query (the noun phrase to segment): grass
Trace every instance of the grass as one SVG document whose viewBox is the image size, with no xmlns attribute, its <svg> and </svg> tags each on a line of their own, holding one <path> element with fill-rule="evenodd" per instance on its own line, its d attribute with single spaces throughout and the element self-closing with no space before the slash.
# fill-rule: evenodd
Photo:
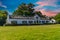
<svg viewBox="0 0 60 40">
<path fill-rule="evenodd" d="M 57 25 L 37 25 L 33 26 L 35 25 L 31 26 L 5 26 L 1 27 L 0 25 L 0 40 L 60 40 L 60 24 L 55 24 Z"/>
</svg>

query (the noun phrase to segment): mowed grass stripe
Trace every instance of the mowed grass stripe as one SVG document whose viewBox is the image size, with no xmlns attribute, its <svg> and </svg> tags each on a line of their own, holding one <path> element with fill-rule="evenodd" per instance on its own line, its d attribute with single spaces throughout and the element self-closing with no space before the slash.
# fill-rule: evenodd
<svg viewBox="0 0 60 40">
<path fill-rule="evenodd" d="M 60 24 L 55 24 L 57 25 L 37 25 L 33 26 L 35 25 L 31 26 L 4 26 L 2 27 L 1 25 L 0 30 L 0 40 L 60 40 Z"/>
</svg>

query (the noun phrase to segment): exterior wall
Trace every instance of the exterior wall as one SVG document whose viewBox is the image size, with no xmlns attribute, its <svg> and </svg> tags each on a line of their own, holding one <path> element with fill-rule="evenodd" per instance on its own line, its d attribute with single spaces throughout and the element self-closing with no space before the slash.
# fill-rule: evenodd
<svg viewBox="0 0 60 40">
<path fill-rule="evenodd" d="M 56 20 L 52 19 L 51 18 L 50 23 L 56 23 Z"/>
<path fill-rule="evenodd" d="M 17 24 L 22 24 L 22 21 L 27 21 L 27 24 L 29 24 L 28 20 L 29 21 L 33 21 L 35 20 L 31 20 L 23 19 L 25 20 L 19 19 L 9 19 L 9 23 L 11 24 L 11 21 L 17 21 Z"/>
<path fill-rule="evenodd" d="M 22 21 L 27 21 L 27 24 L 30 24 L 29 21 L 33 21 L 32 22 L 33 25 L 36 21 L 37 24 L 37 21 L 39 22 L 38 23 L 43 24 L 44 23 L 48 23 L 45 21 L 49 21 L 49 20 L 33 20 L 23 19 L 25 20 L 19 19 L 9 19 L 9 23 L 11 24 L 11 21 L 17 21 L 17 24 L 23 24 Z M 34 23 L 34 21 L 35 21 L 35 22 Z"/>
<path fill-rule="evenodd" d="M 11 24 L 11 22 L 9 18 L 9 14 L 7 17 L 6 24 Z"/>
<path fill-rule="evenodd" d="M 22 21 L 27 21 L 27 24 L 30 24 L 29 21 L 32 21 L 32 24 L 36 24 L 34 23 L 38 24 L 37 23 L 41 24 L 48 23 L 52 23 L 52 21 L 56 22 L 54 21 L 56 20 L 51 20 L 53 21 L 49 20 L 41 20 L 39 16 L 37 15 L 35 15 L 33 19 L 10 19 L 8 15 L 7 19 L 7 23 L 10 24 L 11 24 L 12 21 L 16 21 L 18 25 L 19 24 L 23 24 Z M 39 18 L 36 18 L 37 17 Z"/>
</svg>

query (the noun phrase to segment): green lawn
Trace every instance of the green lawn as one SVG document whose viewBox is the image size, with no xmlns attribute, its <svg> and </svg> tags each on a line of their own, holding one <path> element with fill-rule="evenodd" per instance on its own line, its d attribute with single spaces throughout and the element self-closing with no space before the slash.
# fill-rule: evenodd
<svg viewBox="0 0 60 40">
<path fill-rule="evenodd" d="M 58 24 L 55 25 L 37 25 L 33 26 L 35 25 L 31 26 L 14 26 L 16 27 L 12 26 L 8 26 L 4 27 L 6 26 L 0 27 L 0 40 L 60 40 L 60 25 Z"/>
</svg>

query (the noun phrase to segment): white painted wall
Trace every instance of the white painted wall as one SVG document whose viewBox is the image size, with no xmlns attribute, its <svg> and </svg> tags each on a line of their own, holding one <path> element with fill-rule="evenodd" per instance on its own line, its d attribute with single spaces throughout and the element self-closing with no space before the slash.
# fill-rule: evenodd
<svg viewBox="0 0 60 40">
<path fill-rule="evenodd" d="M 41 20 L 39 16 L 37 15 L 33 17 L 35 18 L 34 19 L 9 19 L 9 15 L 7 19 L 7 23 L 11 24 L 11 21 L 17 21 L 17 24 L 22 24 L 22 21 L 27 21 L 28 24 L 30 23 L 28 21 L 33 21 L 34 24 L 34 21 L 38 21 L 36 20 L 41 21 L 41 24 L 43 24 L 42 21 L 46 21 L 44 22 L 49 21 L 49 23 L 52 23 L 52 21 L 48 20 Z M 55 24 L 55 20 L 52 19 L 54 22 Z M 36 18 L 37 16 L 38 18 L 37 20 Z"/>
<path fill-rule="evenodd" d="M 24 19 L 25 20 L 19 19 L 9 19 L 9 22 L 11 25 L 11 21 L 17 21 L 17 24 L 22 24 L 22 21 L 33 21 L 35 20 Z M 28 22 L 28 24 L 29 24 L 29 23 Z"/>
</svg>

